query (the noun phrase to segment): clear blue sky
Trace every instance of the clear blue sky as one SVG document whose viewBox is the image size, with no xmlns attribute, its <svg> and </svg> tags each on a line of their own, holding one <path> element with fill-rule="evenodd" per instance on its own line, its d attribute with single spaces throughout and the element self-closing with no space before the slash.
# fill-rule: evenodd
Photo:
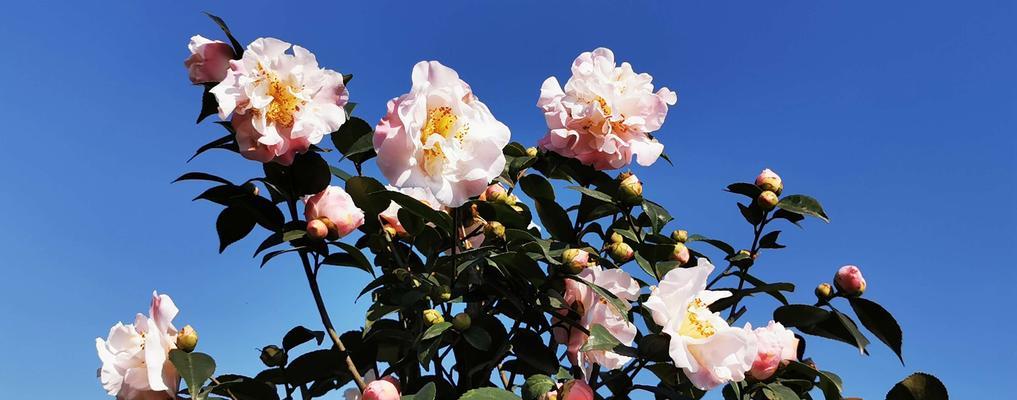
<svg viewBox="0 0 1017 400">
<path fill-rule="evenodd" d="M 306 7 L 261 0 L 231 3 L 183 2 L 133 2 L 104 8 L 88 2 L 16 2 L 6 5 L 0 19 L 5 54 L 0 59 L 0 121 L 4 121 L 0 243 L 4 288 L 0 293 L 0 342 L 3 346 L 0 381 L 4 398 L 101 398 L 93 339 L 146 308 L 152 289 L 171 294 L 182 311 L 177 324 L 192 323 L 201 333 L 201 349 L 216 356 L 223 372 L 252 373 L 260 369 L 255 348 L 275 342 L 294 324 L 319 325 L 296 260 L 274 262 L 261 271 L 250 256 L 259 240 L 247 240 L 218 255 L 214 227 L 217 206 L 189 201 L 203 186 L 169 182 L 184 171 L 205 169 L 238 180 L 260 172 L 259 165 L 219 152 L 184 164 L 195 148 L 222 133 L 214 124 L 193 125 L 201 90 L 190 86 L 182 64 L 191 34 L 219 37 L 220 32 L 200 11 L 222 15 L 245 44 L 258 36 L 274 36 L 310 48 L 324 66 L 355 75 L 350 90 L 359 115 L 372 122 L 382 115 L 385 101 L 408 90 L 410 67 L 421 59 L 436 59 L 456 69 L 522 143 L 533 144 L 545 128 L 536 104 L 541 81 L 551 74 L 565 82 L 572 59 L 581 52 L 603 45 L 681 95 L 659 135 L 676 164 L 637 169 L 649 197 L 663 200 L 686 229 L 746 245 L 749 233 L 723 185 L 750 178 L 765 166 L 783 175 L 787 193 L 809 193 L 822 200 L 834 223 L 807 222 L 805 232 L 792 227 L 782 237 L 789 250 L 764 255 L 758 272 L 769 279 L 787 278 L 801 286 L 793 300 L 812 301 L 812 287 L 847 262 L 862 266 L 869 283 L 868 296 L 892 310 L 904 327 L 906 368 L 878 343 L 864 359 L 848 346 L 812 339 L 809 348 L 821 367 L 842 373 L 849 394 L 877 400 L 895 382 L 916 369 L 940 375 L 956 399 L 989 398 L 1017 371 L 1013 290 L 1017 224 L 1017 9 L 1012 1 L 686 2 L 463 2 L 409 6 L 398 2 L 324 2 Z M 338 269 L 323 272 L 326 299 L 339 327 L 360 325 L 365 304 L 350 302 L 368 278 L 363 272 Z M 757 310 L 773 306 L 767 298 L 749 303 Z M 766 322 L 761 312 L 748 315 L 756 323 Z"/>
</svg>

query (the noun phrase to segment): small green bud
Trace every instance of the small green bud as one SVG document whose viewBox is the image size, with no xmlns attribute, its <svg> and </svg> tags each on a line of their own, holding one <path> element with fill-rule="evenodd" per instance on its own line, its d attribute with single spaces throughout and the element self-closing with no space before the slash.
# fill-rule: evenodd
<svg viewBox="0 0 1017 400">
<path fill-rule="evenodd" d="M 470 328 L 471 324 L 471 317 L 466 313 L 458 313 L 453 319 L 452 323 L 454 328 L 459 331 L 464 331 Z"/>
<path fill-rule="evenodd" d="M 634 251 L 630 245 L 624 242 L 616 242 L 609 245 L 608 249 L 610 257 L 618 264 L 622 264 L 632 259 L 634 254 Z"/>
<path fill-rule="evenodd" d="M 450 287 L 446 285 L 441 285 L 435 289 L 435 300 L 441 302 L 449 301 L 452 295 Z"/>
<path fill-rule="evenodd" d="M 526 154 L 530 157 L 537 157 L 539 153 L 537 148 L 535 147 L 528 147 L 526 150 Z"/>
<path fill-rule="evenodd" d="M 285 350 L 274 345 L 268 345 L 262 349 L 260 357 L 261 361 L 268 367 L 280 367 L 285 366 L 288 360 L 288 356 Z"/>
<path fill-rule="evenodd" d="M 444 318 L 440 312 L 434 309 L 423 310 L 423 316 L 425 323 L 429 326 L 445 322 Z"/>
<path fill-rule="evenodd" d="M 563 263 L 571 273 L 576 274 L 580 272 L 588 266 L 589 262 L 589 253 L 582 249 L 570 248 L 563 251 L 562 256 L 562 261 Z"/>
<path fill-rule="evenodd" d="M 609 239 L 611 243 L 620 243 L 624 241 L 623 237 L 619 234 L 615 232 L 611 234 Z"/>
<path fill-rule="evenodd" d="M 820 283 L 815 289 L 815 294 L 817 298 L 821 300 L 826 301 L 834 297 L 833 289 L 831 284 L 827 283 Z"/>
<path fill-rule="evenodd" d="M 757 204 L 765 211 L 769 211 L 775 208 L 779 201 L 778 196 L 773 192 L 768 190 L 764 190 L 756 199 Z"/>
<path fill-rule="evenodd" d="M 501 223 L 497 221 L 490 221 L 485 225 L 484 230 L 484 234 L 486 238 L 493 239 L 504 240 L 505 236 L 506 230 L 505 226 Z"/>
<path fill-rule="evenodd" d="M 642 202 L 643 186 L 637 177 L 633 174 L 629 172 L 619 174 L 619 197 L 622 202 L 628 205 L 636 205 Z"/>
<path fill-rule="evenodd" d="M 680 264 L 684 264 L 688 262 L 690 258 L 690 253 L 688 248 L 685 244 L 681 243 L 675 243 L 672 254 L 671 259 L 680 263 Z"/>
<path fill-rule="evenodd" d="M 688 232 L 685 230 L 676 230 L 672 232 L 671 238 L 676 241 L 680 243 L 686 243 L 688 239 Z"/>
<path fill-rule="evenodd" d="M 199 338 L 197 332 L 189 325 L 187 325 L 179 331 L 177 336 L 176 343 L 177 348 L 185 352 L 192 352 L 196 346 Z"/>
</svg>

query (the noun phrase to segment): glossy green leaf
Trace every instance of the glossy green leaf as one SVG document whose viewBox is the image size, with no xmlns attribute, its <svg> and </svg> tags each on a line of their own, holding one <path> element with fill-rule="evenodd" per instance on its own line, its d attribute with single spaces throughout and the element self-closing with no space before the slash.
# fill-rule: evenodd
<svg viewBox="0 0 1017 400">
<path fill-rule="evenodd" d="M 902 348 L 903 334 L 899 324 L 891 314 L 876 302 L 860 297 L 849 298 L 849 302 L 862 324 L 882 342 L 892 349 L 903 365 Z"/>
<path fill-rule="evenodd" d="M 429 327 L 423 334 L 421 338 L 422 342 L 439 336 L 447 330 L 452 327 L 452 322 L 442 322 L 433 325 Z"/>
<path fill-rule="evenodd" d="M 168 358 L 186 383 L 192 395 L 198 393 L 208 379 L 213 376 L 216 366 L 214 359 L 210 356 L 206 354 L 198 352 L 193 352 L 189 353 L 178 349 L 174 349 L 169 352 Z"/>
<path fill-rule="evenodd" d="M 242 239 L 253 230 L 256 223 L 253 217 L 246 211 L 241 208 L 235 207 L 226 207 L 219 215 L 216 222 L 216 229 L 219 239 L 219 252 L 221 253 L 231 244 Z"/>
<path fill-rule="evenodd" d="M 886 400 L 948 400 L 948 393 L 946 387 L 939 379 L 932 375 L 925 373 L 918 372 L 911 375 L 895 385 L 886 395 Z"/>
<path fill-rule="evenodd" d="M 804 195 L 791 195 L 781 198 L 776 207 L 789 211 L 800 214 L 813 216 L 826 222 L 830 222 L 829 218 L 818 201 L 811 197 Z"/>
<path fill-rule="evenodd" d="M 556 388 L 556 384 L 549 376 L 542 374 L 535 374 L 526 378 L 521 390 L 522 398 L 524 400 L 537 400 L 550 391 Z"/>
<path fill-rule="evenodd" d="M 530 174 L 519 179 L 520 186 L 526 194 L 535 200 L 540 200 L 555 201 L 555 194 L 552 186 L 544 177 L 534 174 Z"/>
<path fill-rule="evenodd" d="M 323 341 L 326 332 L 320 331 L 314 331 L 302 326 L 297 326 L 290 330 L 284 337 L 282 342 L 283 344 L 283 349 L 287 351 L 299 345 L 314 339 L 319 346 Z"/>
<path fill-rule="evenodd" d="M 484 388 L 472 389 L 463 394 L 459 399 L 462 400 L 520 400 L 521 398 L 513 393 L 505 390 L 491 387 L 486 387 Z"/>
<path fill-rule="evenodd" d="M 436 396 L 436 386 L 433 382 L 429 382 L 426 384 L 413 395 L 405 395 L 401 396 L 400 400 L 435 400 Z"/>
<path fill-rule="evenodd" d="M 462 333 L 464 338 L 470 345 L 479 350 L 488 350 L 490 347 L 492 339 L 490 335 L 483 327 L 477 326 L 473 326 Z"/>
</svg>

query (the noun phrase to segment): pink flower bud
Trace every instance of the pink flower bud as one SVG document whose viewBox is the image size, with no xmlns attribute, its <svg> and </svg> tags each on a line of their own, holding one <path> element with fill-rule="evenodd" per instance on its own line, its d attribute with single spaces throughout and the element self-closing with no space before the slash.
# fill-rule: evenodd
<svg viewBox="0 0 1017 400">
<path fill-rule="evenodd" d="M 586 268 L 589 262 L 589 253 L 586 251 L 581 249 L 569 248 L 564 251 L 562 255 L 562 260 L 571 273 L 579 273 L 582 269 Z"/>
<path fill-rule="evenodd" d="M 865 290 L 867 286 L 865 279 L 863 277 L 859 268 L 853 265 L 845 265 L 839 269 L 835 276 L 834 282 L 839 291 L 846 296 L 860 296 Z"/>
<path fill-rule="evenodd" d="M 306 230 L 309 237 L 313 239 L 318 240 L 325 238 L 328 234 L 328 227 L 323 221 L 319 219 L 315 219 L 308 222 Z"/>
<path fill-rule="evenodd" d="M 485 191 L 480 195 L 480 200 L 485 201 L 497 201 L 507 193 L 506 189 L 503 185 L 499 183 L 494 183 L 496 184 L 489 185 Z"/>
<path fill-rule="evenodd" d="M 690 259 L 690 253 L 688 247 L 681 243 L 676 243 L 672 254 L 671 259 L 680 263 L 681 264 L 687 263 Z"/>
<path fill-rule="evenodd" d="M 194 35 L 187 46 L 192 53 L 185 61 L 184 65 L 188 70 L 189 78 L 192 83 L 221 82 L 225 77 L 229 68 L 229 61 L 233 58 L 234 54 L 231 46 L 223 42 L 210 40 L 199 35 Z"/>
<path fill-rule="evenodd" d="M 752 330 L 751 325 L 746 324 L 745 328 L 747 332 L 755 337 L 757 352 L 749 372 L 752 377 L 758 380 L 767 380 L 777 371 L 783 360 L 797 360 L 798 340 L 793 333 L 778 322 L 771 321 L 767 326 Z"/>
<path fill-rule="evenodd" d="M 768 211 L 774 209 L 778 203 L 779 199 L 777 195 L 773 192 L 768 190 L 764 190 L 757 198 L 757 204 L 764 210 Z"/>
<path fill-rule="evenodd" d="M 625 263 L 633 258 L 634 251 L 630 245 L 624 242 L 616 242 L 609 245 L 609 254 L 614 261 L 619 264 Z"/>
<path fill-rule="evenodd" d="M 572 381 L 565 383 L 562 387 L 558 400 L 594 400 L 594 391 L 585 381 L 579 380 L 572 380 Z"/>
<path fill-rule="evenodd" d="M 765 169 L 755 178 L 755 185 L 765 191 L 771 191 L 778 195 L 782 192 L 783 186 L 781 178 L 770 169 Z"/>
<path fill-rule="evenodd" d="M 336 227 L 336 239 L 347 235 L 364 223 L 364 212 L 355 205 L 352 198 L 341 187 L 329 186 L 324 191 L 305 198 L 305 218 L 309 221 L 324 217 L 329 219 Z"/>
<path fill-rule="evenodd" d="M 398 400 L 402 397 L 397 382 L 392 376 L 386 376 L 384 378 L 370 382 L 365 388 L 363 393 L 362 400 Z"/>
<path fill-rule="evenodd" d="M 642 200 L 643 187 L 638 177 L 630 172 L 626 172 L 618 175 L 619 185 L 620 199 L 627 204 L 632 205 L 639 204 Z"/>
</svg>

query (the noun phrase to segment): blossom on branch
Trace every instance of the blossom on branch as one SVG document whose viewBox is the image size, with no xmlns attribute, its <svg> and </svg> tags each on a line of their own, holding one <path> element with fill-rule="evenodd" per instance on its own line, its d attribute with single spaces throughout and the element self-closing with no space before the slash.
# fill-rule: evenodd
<svg viewBox="0 0 1017 400">
<path fill-rule="evenodd" d="M 108 394 L 124 400 L 174 399 L 178 390 L 180 377 L 173 365 L 168 360 L 169 351 L 176 348 L 177 329 L 173 326 L 172 321 L 178 313 L 178 309 L 170 297 L 153 292 L 149 315 L 137 314 L 135 323 L 126 325 L 119 322 L 111 328 L 107 339 L 96 338 L 96 349 L 102 365 L 98 372 L 101 384 Z"/>
<path fill-rule="evenodd" d="M 670 336 L 669 354 L 677 367 L 682 369 L 694 385 L 703 390 L 708 390 L 730 381 L 741 381 L 752 366 L 756 353 L 755 337 L 743 329 L 731 327 L 719 314 L 709 310 L 709 305 L 720 299 L 731 296 L 731 292 L 706 290 L 707 279 L 715 267 L 704 258 L 699 258 L 697 266 L 690 268 L 674 268 L 662 278 L 658 287 L 654 288 L 644 306 L 650 310 L 654 322 L 663 328 L 662 332 Z"/>
<path fill-rule="evenodd" d="M 580 54 L 572 64 L 572 75 L 563 88 L 555 77 L 549 77 L 543 83 L 537 105 L 544 113 L 549 132 L 537 143 L 543 148 L 580 161 L 599 170 L 619 169 L 631 163 L 633 155 L 639 164 L 645 166 L 653 164 L 663 151 L 663 145 L 648 135 L 661 128 L 670 105 L 677 104 L 677 94 L 663 86 L 654 94 L 651 75 L 643 73 L 636 74 L 629 63 L 616 64 L 613 52 L 605 47 Z"/>
<path fill-rule="evenodd" d="M 584 283 L 571 279 L 566 279 L 565 286 L 564 300 L 579 316 L 579 324 L 588 331 L 595 325 L 601 325 L 624 345 L 631 345 L 635 339 L 637 327 L 628 320 L 627 315 L 621 313 Z M 568 357 L 573 364 L 587 369 L 587 364 L 598 364 L 607 369 L 618 369 L 629 361 L 631 357 L 620 355 L 613 352 L 601 350 L 583 352 L 579 350 L 588 342 L 589 334 L 563 323 L 552 331 L 557 342 L 566 344 Z M 577 277 L 605 289 L 624 301 L 634 301 L 638 296 L 641 287 L 629 274 L 620 269 L 604 269 L 596 265 L 591 265 L 578 273 Z M 563 315 L 567 310 L 562 310 Z"/>
<path fill-rule="evenodd" d="M 460 79 L 455 71 L 435 61 L 421 61 L 414 66 L 412 73 L 412 86 L 410 92 L 389 101 L 387 113 L 377 125 L 373 141 L 379 169 L 395 187 L 428 187 L 442 206 L 455 207 L 462 205 L 471 197 L 481 194 L 492 180 L 502 173 L 505 163 L 502 148 L 509 142 L 510 134 L 509 128 L 496 119 L 485 105 L 472 92 L 470 86 Z"/>
<path fill-rule="evenodd" d="M 306 152 L 311 146 L 320 142 L 325 135 L 335 131 L 346 121 L 345 106 L 349 98 L 341 73 L 332 70 L 320 68 L 314 55 L 302 47 L 272 38 L 259 38 L 248 46 L 241 59 L 230 61 L 230 68 L 222 82 L 210 90 L 219 104 L 219 115 L 224 120 L 233 113 L 232 125 L 236 132 L 240 152 L 246 158 L 263 162 L 275 161 L 283 165 L 291 164 L 296 154 Z M 292 54 L 285 53 L 292 47 Z"/>
</svg>

